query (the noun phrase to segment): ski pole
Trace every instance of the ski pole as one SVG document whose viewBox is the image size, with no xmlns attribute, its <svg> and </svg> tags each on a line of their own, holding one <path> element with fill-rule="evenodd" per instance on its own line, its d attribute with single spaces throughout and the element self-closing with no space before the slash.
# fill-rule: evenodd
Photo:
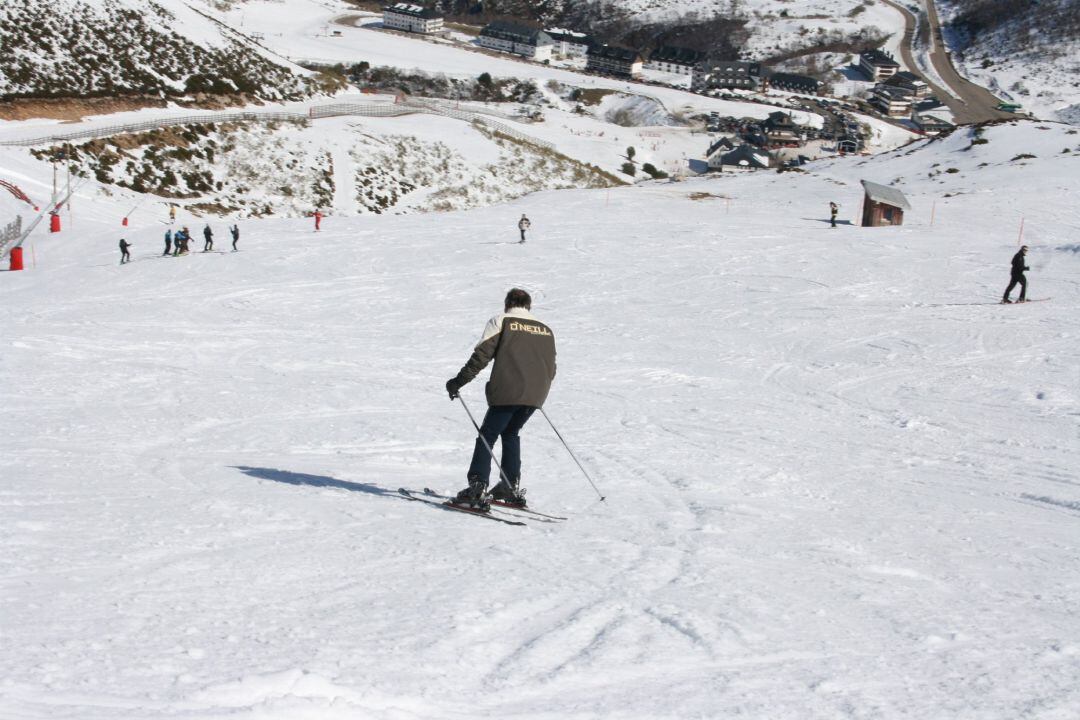
<svg viewBox="0 0 1080 720">
<path fill-rule="evenodd" d="M 500 476 L 506 484 L 507 488 L 513 487 L 506 475 L 504 470 L 495 455 L 492 447 L 483 436 L 479 426 L 473 416 L 463 398 L 459 393 L 457 397 L 460 401 L 478 434 L 479 439 L 483 442 L 484 446 L 488 451 L 491 458 L 499 469 Z"/>
<path fill-rule="evenodd" d="M 540 410 L 551 427 L 569 453 L 599 497 L 601 502 L 607 499 L 600 492 L 595 484 L 587 472 L 550 419 L 542 407 Z"/>
</svg>

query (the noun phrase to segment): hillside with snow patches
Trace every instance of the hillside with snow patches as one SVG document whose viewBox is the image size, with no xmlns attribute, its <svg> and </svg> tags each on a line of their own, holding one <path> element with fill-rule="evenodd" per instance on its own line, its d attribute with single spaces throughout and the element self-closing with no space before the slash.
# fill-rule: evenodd
<svg viewBox="0 0 1080 720">
<path fill-rule="evenodd" d="M 54 0 L 45 4 L 28 0 L 6 0 L 0 8 L 0 34 L 7 49 L 0 57 L 0 100 L 135 96 L 160 100 L 209 95 L 242 95 L 251 100 L 282 100 L 303 98 L 317 89 L 309 73 L 253 43 L 250 38 L 218 22 L 199 7 L 177 0 Z"/>
<path fill-rule="evenodd" d="M 172 202 L 196 214 L 224 217 L 302 216 L 320 208 L 328 214 L 345 215 L 440 211 L 497 203 L 541 190 L 621 185 L 626 182 L 599 168 L 548 149 L 496 133 L 484 127 L 450 119 L 408 116 L 401 118 L 358 118 L 341 121 L 326 120 L 310 125 L 295 122 L 255 123 L 198 123 L 71 144 L 68 150 L 76 173 L 94 180 L 101 196 L 133 190 L 132 202 L 139 205 L 137 219 L 159 216 L 163 202 Z M 31 154 L 43 164 L 65 148 L 59 144 L 32 149 Z"/>
<path fill-rule="evenodd" d="M 626 0 L 615 5 L 605 4 L 600 0 L 593 0 L 592 6 L 605 9 L 599 14 L 606 17 L 609 7 L 628 22 L 643 23 L 682 22 L 706 19 L 716 15 L 746 19 L 747 38 L 741 52 L 749 59 L 764 59 L 812 51 L 818 46 L 861 37 L 879 41 L 902 28 L 902 21 L 897 13 L 882 3 L 867 0 L 738 0 Z"/>
<path fill-rule="evenodd" d="M 1018 103 L 1037 116 L 1080 125 L 1080 9 L 1073 0 L 1010 0 L 1006 3 L 983 0 L 940 0 L 943 21 L 949 22 L 946 39 L 961 72 L 1009 101 Z"/>
<path fill-rule="evenodd" d="M 1066 720 L 1080 708 L 1080 443 L 1080 251 L 1077 218 L 1080 137 L 1069 126 L 1025 122 L 957 132 L 868 158 L 821 161 L 796 171 L 548 192 L 469 211 L 328 218 L 316 234 L 309 219 L 243 220 L 238 251 L 161 258 L 164 212 L 132 216 L 133 263 L 118 266 L 119 224 L 130 198 L 99 196 L 87 180 L 57 236 L 38 231 L 26 246 L 28 270 L 0 273 L 0 698 L 0 716 L 16 718 L 583 718 L 953 718 Z M 545 410 L 607 498 L 601 503 L 542 417 L 523 431 L 523 475 L 532 506 L 569 520 L 512 527 L 403 500 L 396 488 L 461 488 L 474 431 L 444 391 L 510 286 L 526 287 L 557 338 L 559 370 Z M 901 228 L 859 228 L 860 178 L 896 185 L 913 204 Z M 1033 304 L 998 305 L 1023 224 Z M 45 168 L 5 149 L 4 164 L 46 183 Z M 481 377 L 462 394 L 474 414 L 484 409 Z M 518 245 L 515 220 L 526 212 L 534 224 L 527 244 Z M 840 228 L 828 228 L 828 201 L 840 203 Z"/>
</svg>

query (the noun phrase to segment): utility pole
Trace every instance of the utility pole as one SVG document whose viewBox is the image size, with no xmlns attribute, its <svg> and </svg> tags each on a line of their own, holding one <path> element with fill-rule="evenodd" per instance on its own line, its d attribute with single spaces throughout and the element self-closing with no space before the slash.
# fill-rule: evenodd
<svg viewBox="0 0 1080 720">
<path fill-rule="evenodd" d="M 67 206 L 69 214 L 69 223 L 71 220 L 71 155 L 70 143 L 65 143 L 66 177 L 66 186 L 68 194 Z"/>
</svg>

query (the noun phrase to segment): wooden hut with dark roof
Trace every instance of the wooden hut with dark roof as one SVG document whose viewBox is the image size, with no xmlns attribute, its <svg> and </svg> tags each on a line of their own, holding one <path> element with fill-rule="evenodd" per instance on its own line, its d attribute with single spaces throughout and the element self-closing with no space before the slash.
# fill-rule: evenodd
<svg viewBox="0 0 1080 720">
<path fill-rule="evenodd" d="M 901 191 L 895 188 L 863 180 L 861 182 L 865 192 L 861 226 L 866 227 L 895 226 L 902 225 L 904 212 L 912 208 Z"/>
</svg>

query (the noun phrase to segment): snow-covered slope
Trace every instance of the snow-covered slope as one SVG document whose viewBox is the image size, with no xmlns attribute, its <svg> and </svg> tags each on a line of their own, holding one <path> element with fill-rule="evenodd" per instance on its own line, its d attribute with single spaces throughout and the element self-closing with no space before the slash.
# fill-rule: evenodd
<svg viewBox="0 0 1080 720">
<path fill-rule="evenodd" d="M 1078 366 L 1080 256 L 1075 235 L 1080 142 L 1064 127 L 1025 125 L 954 136 L 856 164 L 827 162 L 808 171 L 531 195 L 510 205 L 432 215 L 330 219 L 318 234 L 303 220 L 243 221 L 240 252 L 160 259 L 160 222 L 127 228 L 136 261 L 119 267 L 117 216 L 127 202 L 76 198 L 62 235 L 34 237 L 35 269 L 0 276 L 0 715 L 16 718 L 668 718 L 1069 718 L 1080 704 Z M 541 417 L 524 431 L 524 477 L 535 507 L 571 517 L 567 522 L 514 528 L 402 501 L 397 487 L 458 489 L 473 439 L 468 420 L 442 389 L 512 285 L 527 287 L 559 342 L 559 372 L 546 410 L 607 496 L 601 504 Z M 901 183 L 914 207 L 900 229 L 827 228 L 827 201 L 841 203 L 841 220 L 858 217 L 860 178 Z M 998 306 L 1024 217 L 1032 296 L 1049 302 Z M 516 245 L 515 219 L 525 211 L 535 230 L 526 245 Z M 484 407 L 479 379 L 463 395 L 475 413 Z"/>
</svg>

